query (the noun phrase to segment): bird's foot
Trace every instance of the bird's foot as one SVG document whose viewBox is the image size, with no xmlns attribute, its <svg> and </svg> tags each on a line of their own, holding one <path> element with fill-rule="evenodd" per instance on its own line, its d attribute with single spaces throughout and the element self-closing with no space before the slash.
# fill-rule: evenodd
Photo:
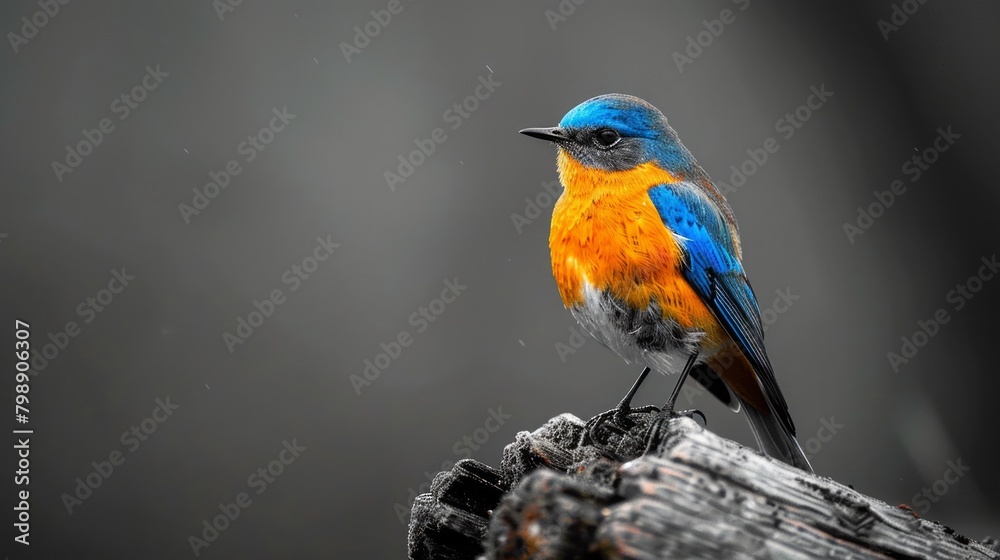
<svg viewBox="0 0 1000 560">
<path fill-rule="evenodd" d="M 665 408 L 659 410 L 658 418 L 659 417 L 665 420 L 673 417 L 680 416 L 688 417 L 703 426 L 707 426 L 707 418 L 704 413 L 697 409 L 692 409 L 677 411 L 675 411 Z M 699 423 L 696 417 L 700 417 L 701 421 Z"/>
<path fill-rule="evenodd" d="M 640 415 L 648 415 L 654 412 L 659 412 L 659 408 L 651 405 L 633 408 L 629 406 L 623 406 L 619 405 L 613 409 L 600 413 L 588 421 L 584 428 L 580 443 L 581 446 L 591 445 L 603 448 L 619 445 L 616 443 L 626 438 L 635 439 L 635 435 L 630 432 L 637 422 L 628 416 L 635 414 Z"/>
</svg>

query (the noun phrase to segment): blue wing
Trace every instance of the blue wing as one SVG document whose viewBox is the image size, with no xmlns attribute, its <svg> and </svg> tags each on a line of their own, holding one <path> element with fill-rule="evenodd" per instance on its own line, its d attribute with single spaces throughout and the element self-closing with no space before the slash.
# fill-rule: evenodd
<svg viewBox="0 0 1000 560">
<path fill-rule="evenodd" d="M 781 421 L 794 436 L 795 431 L 784 399 L 778 387 L 763 342 L 763 329 L 756 299 L 742 266 L 729 226 L 720 210 L 713 201 L 694 187 L 682 183 L 655 186 L 649 190 L 649 195 L 664 224 L 676 234 L 684 239 L 681 244 L 686 258 L 682 271 L 686 279 L 708 306 L 754 368 L 766 398 Z"/>
</svg>

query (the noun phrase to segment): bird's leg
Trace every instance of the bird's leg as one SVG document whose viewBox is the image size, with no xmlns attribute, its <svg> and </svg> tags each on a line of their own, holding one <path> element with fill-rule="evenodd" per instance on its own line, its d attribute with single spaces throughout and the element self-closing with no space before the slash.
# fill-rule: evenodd
<svg viewBox="0 0 1000 560">
<path fill-rule="evenodd" d="M 615 423 L 622 426 L 627 425 L 628 421 L 627 417 L 631 410 L 631 402 L 640 387 L 650 372 L 650 367 L 645 367 L 638 378 L 635 381 L 627 393 L 614 409 L 612 418 Z"/>
<path fill-rule="evenodd" d="M 699 353 L 695 350 L 689 357 L 673 390 L 669 398 L 651 425 L 647 433 L 647 453 L 655 447 L 659 442 L 659 433 L 662 426 L 670 417 L 677 415 L 682 415 L 690 417 L 697 415 L 701 416 L 704 422 L 706 420 L 703 413 L 695 409 L 678 412 L 673 411 L 682 387 L 694 366 Z"/>
<path fill-rule="evenodd" d="M 586 438 L 593 442 L 600 441 L 595 437 L 597 428 L 608 421 L 620 431 L 624 433 L 632 423 L 627 417 L 633 410 L 631 406 L 631 402 L 640 387 L 650 372 L 650 368 L 646 366 L 626 394 L 614 409 L 599 414 L 587 422 L 584 433 Z M 639 410 L 646 411 L 654 410 L 656 407 L 640 407 Z"/>
<path fill-rule="evenodd" d="M 674 414 L 674 408 L 681 389 L 695 363 L 700 352 L 696 351 L 689 357 L 675 386 L 667 402 L 661 410 L 661 416 L 668 417 Z"/>
</svg>

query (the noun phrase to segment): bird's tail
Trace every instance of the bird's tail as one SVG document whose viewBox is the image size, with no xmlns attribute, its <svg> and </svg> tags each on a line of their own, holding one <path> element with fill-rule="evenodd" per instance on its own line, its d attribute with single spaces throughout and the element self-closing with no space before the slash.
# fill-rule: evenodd
<svg viewBox="0 0 1000 560">
<path fill-rule="evenodd" d="M 766 455 L 780 460 L 788 464 L 809 472 L 814 472 L 796 439 L 770 410 L 763 413 L 750 404 L 740 399 L 743 403 L 742 407 L 747 417 L 759 447 Z"/>
</svg>

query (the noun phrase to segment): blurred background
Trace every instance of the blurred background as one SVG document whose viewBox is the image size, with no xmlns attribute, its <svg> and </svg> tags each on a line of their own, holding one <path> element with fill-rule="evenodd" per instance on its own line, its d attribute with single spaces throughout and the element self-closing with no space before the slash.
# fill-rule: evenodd
<svg viewBox="0 0 1000 560">
<path fill-rule="evenodd" d="M 608 91 L 639 95 L 658 107 L 727 196 L 741 225 L 745 263 L 765 316 L 768 351 L 815 471 L 977 538 L 1000 535 L 995 356 L 1000 287 L 988 265 L 1000 248 L 995 175 L 1000 5 L 968 1 L 803 3 L 746 1 L 542 2 L 280 1 L 46 3 L 5 2 L 0 15 L 9 44 L 0 56 L 3 80 L 0 269 L 4 345 L 15 345 L 14 318 L 29 322 L 31 335 L 30 550 L 37 559 L 66 555 L 161 558 L 403 558 L 410 502 L 436 472 L 467 456 L 497 466 L 504 445 L 563 411 L 587 418 L 615 404 L 639 371 L 579 332 L 559 298 L 549 270 L 547 240 L 556 149 L 516 134 L 521 127 L 554 125 L 576 103 Z M 680 403 L 705 411 L 712 431 L 752 446 L 746 420 L 693 390 Z M 662 404 L 674 380 L 657 377 L 645 385 L 636 402 Z M 762 164 L 751 159 L 770 138 L 780 148 Z M 12 545 L 11 558 L 29 557 L 22 545 Z M 15 399 L 12 374 L 3 392 Z"/>
</svg>

